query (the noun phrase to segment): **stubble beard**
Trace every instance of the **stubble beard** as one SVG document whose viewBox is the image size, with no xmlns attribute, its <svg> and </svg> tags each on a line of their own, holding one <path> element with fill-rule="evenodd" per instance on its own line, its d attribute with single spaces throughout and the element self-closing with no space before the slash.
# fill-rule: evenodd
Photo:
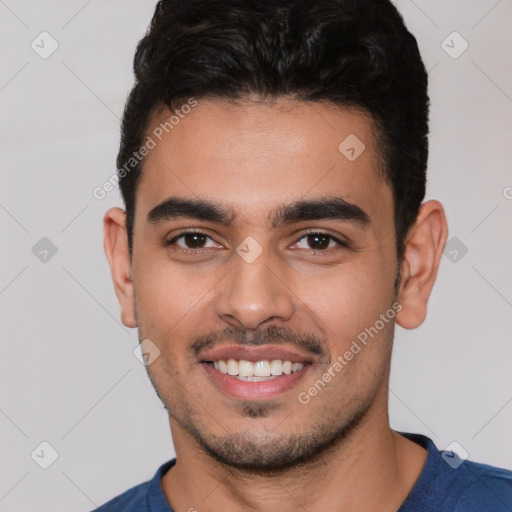
<svg viewBox="0 0 512 512">
<path fill-rule="evenodd" d="M 348 439 L 351 433 L 360 425 L 371 406 L 373 397 L 365 403 L 361 403 L 355 411 L 341 421 L 332 421 L 332 413 L 324 416 L 327 420 L 319 422 L 323 415 L 315 415 L 319 420 L 315 426 L 309 426 L 301 433 L 283 434 L 286 419 L 275 430 L 280 432 L 261 434 L 256 433 L 256 428 L 244 432 L 213 435 L 207 421 L 215 421 L 207 414 L 203 415 L 186 404 L 179 413 L 158 388 L 147 367 L 149 377 L 158 396 L 169 414 L 195 442 L 199 449 L 215 461 L 231 469 L 262 475 L 271 475 L 317 463 L 324 456 Z M 256 421 L 271 414 L 276 405 L 263 402 L 242 402 L 239 404 L 240 416 Z"/>
</svg>

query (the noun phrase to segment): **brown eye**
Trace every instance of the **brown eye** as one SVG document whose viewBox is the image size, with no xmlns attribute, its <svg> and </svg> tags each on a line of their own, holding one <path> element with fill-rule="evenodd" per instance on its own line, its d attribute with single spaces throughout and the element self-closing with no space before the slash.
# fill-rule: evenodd
<svg viewBox="0 0 512 512">
<path fill-rule="evenodd" d="M 203 248 L 208 236 L 198 233 L 189 233 L 191 234 L 186 234 L 182 237 L 184 242 L 187 247 L 192 249 Z"/>
<path fill-rule="evenodd" d="M 182 249 L 189 250 L 194 250 L 203 249 L 211 247 L 206 245 L 209 240 L 213 242 L 209 236 L 203 233 L 199 232 L 184 232 L 167 242 L 167 246 L 176 245 Z"/>
<path fill-rule="evenodd" d="M 311 234 L 313 235 L 308 235 L 307 240 L 309 246 L 314 250 L 320 250 L 327 249 L 331 240 L 331 237 L 327 235 L 315 234 Z"/>
<path fill-rule="evenodd" d="M 325 251 L 328 249 L 334 248 L 337 246 L 347 246 L 343 242 L 326 233 L 309 233 L 300 239 L 297 244 L 300 248 L 312 250 L 317 251 Z"/>
</svg>

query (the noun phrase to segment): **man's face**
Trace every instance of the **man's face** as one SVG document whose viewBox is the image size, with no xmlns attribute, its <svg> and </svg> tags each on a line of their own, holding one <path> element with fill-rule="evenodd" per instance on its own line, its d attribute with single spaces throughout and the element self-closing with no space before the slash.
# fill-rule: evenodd
<svg viewBox="0 0 512 512">
<path fill-rule="evenodd" d="M 161 353 L 148 367 L 150 378 L 170 414 L 172 426 L 218 459 L 238 467 L 269 468 L 297 463 L 342 437 L 351 425 L 373 415 L 385 414 L 385 396 L 394 321 L 375 323 L 392 307 L 397 266 L 392 191 L 380 172 L 370 118 L 360 112 L 323 104 L 278 102 L 274 106 L 241 104 L 201 100 L 148 154 L 136 196 L 132 271 L 136 317 L 141 340 L 150 339 Z M 217 204 L 217 219 L 204 207 L 199 219 L 184 202 L 164 203 L 169 199 Z M 350 147 L 340 151 L 339 144 L 354 133 L 366 148 L 354 161 Z M 372 335 L 350 361 L 344 355 L 361 333 L 373 326 Z M 172 114 L 166 111 L 153 115 L 148 134 Z M 224 372 L 249 374 L 249 378 L 228 375 Z M 307 392 L 320 380 L 316 394 Z M 342 369 L 333 365 L 343 357 Z M 318 208 L 318 201 L 323 201 L 327 208 Z M 331 369 L 331 379 L 322 377 Z M 201 233 L 180 236 L 189 231 Z M 303 208 L 292 206 L 301 201 Z"/>
</svg>

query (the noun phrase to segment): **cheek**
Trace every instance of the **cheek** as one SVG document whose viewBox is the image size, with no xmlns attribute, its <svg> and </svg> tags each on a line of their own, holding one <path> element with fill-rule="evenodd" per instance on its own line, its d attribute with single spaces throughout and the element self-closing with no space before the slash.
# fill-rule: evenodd
<svg viewBox="0 0 512 512">
<path fill-rule="evenodd" d="M 302 278 L 297 290 L 297 295 L 304 304 L 304 315 L 313 315 L 316 322 L 330 341 L 334 353 L 344 351 L 357 336 L 366 329 L 374 326 L 379 319 L 381 314 L 385 314 L 391 307 L 393 300 L 393 291 L 394 273 L 389 269 L 383 272 L 379 264 L 371 265 L 352 265 L 344 267 L 319 279 Z M 387 335 L 388 329 L 381 329 L 383 337 Z"/>
<path fill-rule="evenodd" d="M 144 264 L 144 270 L 135 272 L 139 277 L 135 284 L 137 307 L 142 321 L 151 321 L 155 327 L 162 331 L 167 329 L 186 318 L 189 323 L 191 317 L 195 316 L 208 300 L 215 287 L 217 280 L 212 273 L 199 271 L 191 266 L 190 270 L 165 263 Z"/>
<path fill-rule="evenodd" d="M 169 378 L 169 374 L 178 378 L 178 371 L 185 370 L 188 366 L 183 360 L 186 348 L 193 333 L 189 333 L 187 326 L 197 321 L 197 307 L 198 299 L 190 284 L 176 273 L 171 273 L 155 266 L 147 266 L 148 270 L 140 275 L 135 285 L 137 317 L 139 336 L 141 340 L 148 339 L 157 346 L 160 352 L 158 357 L 148 368 L 155 383 Z"/>
</svg>

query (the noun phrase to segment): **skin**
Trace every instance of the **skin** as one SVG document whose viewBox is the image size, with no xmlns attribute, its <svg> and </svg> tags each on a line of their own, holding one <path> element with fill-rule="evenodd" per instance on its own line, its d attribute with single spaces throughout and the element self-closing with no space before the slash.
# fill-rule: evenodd
<svg viewBox="0 0 512 512">
<path fill-rule="evenodd" d="M 167 408 L 178 463 L 162 478 L 164 492 L 174 510 L 223 511 L 295 511 L 301 507 L 309 511 L 397 511 L 418 478 L 426 457 L 425 449 L 390 430 L 388 414 L 388 382 L 394 323 L 411 330 L 422 324 L 447 235 L 447 225 L 442 205 L 433 199 L 422 204 L 417 220 L 408 233 L 405 255 L 399 266 L 396 256 L 392 190 L 379 170 L 379 154 L 374 144 L 372 118 L 358 110 L 280 99 L 275 104 L 203 100 L 148 153 L 136 195 L 133 256 L 129 255 L 124 211 L 114 207 L 104 217 L 105 246 L 124 325 L 138 328 L 140 340 L 149 339 L 160 349 L 160 355 L 147 369 L 156 391 Z M 215 385 L 190 348 L 199 337 L 238 331 L 246 343 L 270 328 L 280 328 L 291 337 L 267 341 L 307 353 L 315 360 L 296 386 L 274 398 L 244 401 L 227 396 Z M 368 224 L 336 219 L 307 220 L 272 228 L 268 215 L 278 207 L 296 200 L 341 197 L 362 209 L 370 219 Z M 152 223 L 146 217 L 153 208 L 170 196 L 214 201 L 237 215 L 232 225 L 183 217 Z M 306 405 L 299 402 L 297 393 L 308 390 L 351 345 L 352 341 L 398 301 L 402 310 Z M 199 229 L 210 237 L 196 254 L 180 254 L 180 246 L 164 244 L 187 229 Z M 353 163 L 340 153 L 337 146 L 351 133 L 365 143 L 366 149 Z M 243 260 L 235 250 L 249 236 L 258 241 L 263 251 L 251 264 Z M 315 230 L 349 242 L 345 247 L 330 240 L 325 250 L 308 241 L 308 230 Z M 148 133 L 170 115 L 164 109 L 151 117 Z M 314 355 L 301 344 L 301 334 L 318 343 L 319 353 Z M 214 346 L 237 343 L 229 334 L 215 338 Z M 402 276 L 396 295 L 394 286 L 398 265 Z M 289 467 L 276 467 L 288 457 Z M 181 248 L 188 248 L 185 239 L 180 239 Z"/>
</svg>

